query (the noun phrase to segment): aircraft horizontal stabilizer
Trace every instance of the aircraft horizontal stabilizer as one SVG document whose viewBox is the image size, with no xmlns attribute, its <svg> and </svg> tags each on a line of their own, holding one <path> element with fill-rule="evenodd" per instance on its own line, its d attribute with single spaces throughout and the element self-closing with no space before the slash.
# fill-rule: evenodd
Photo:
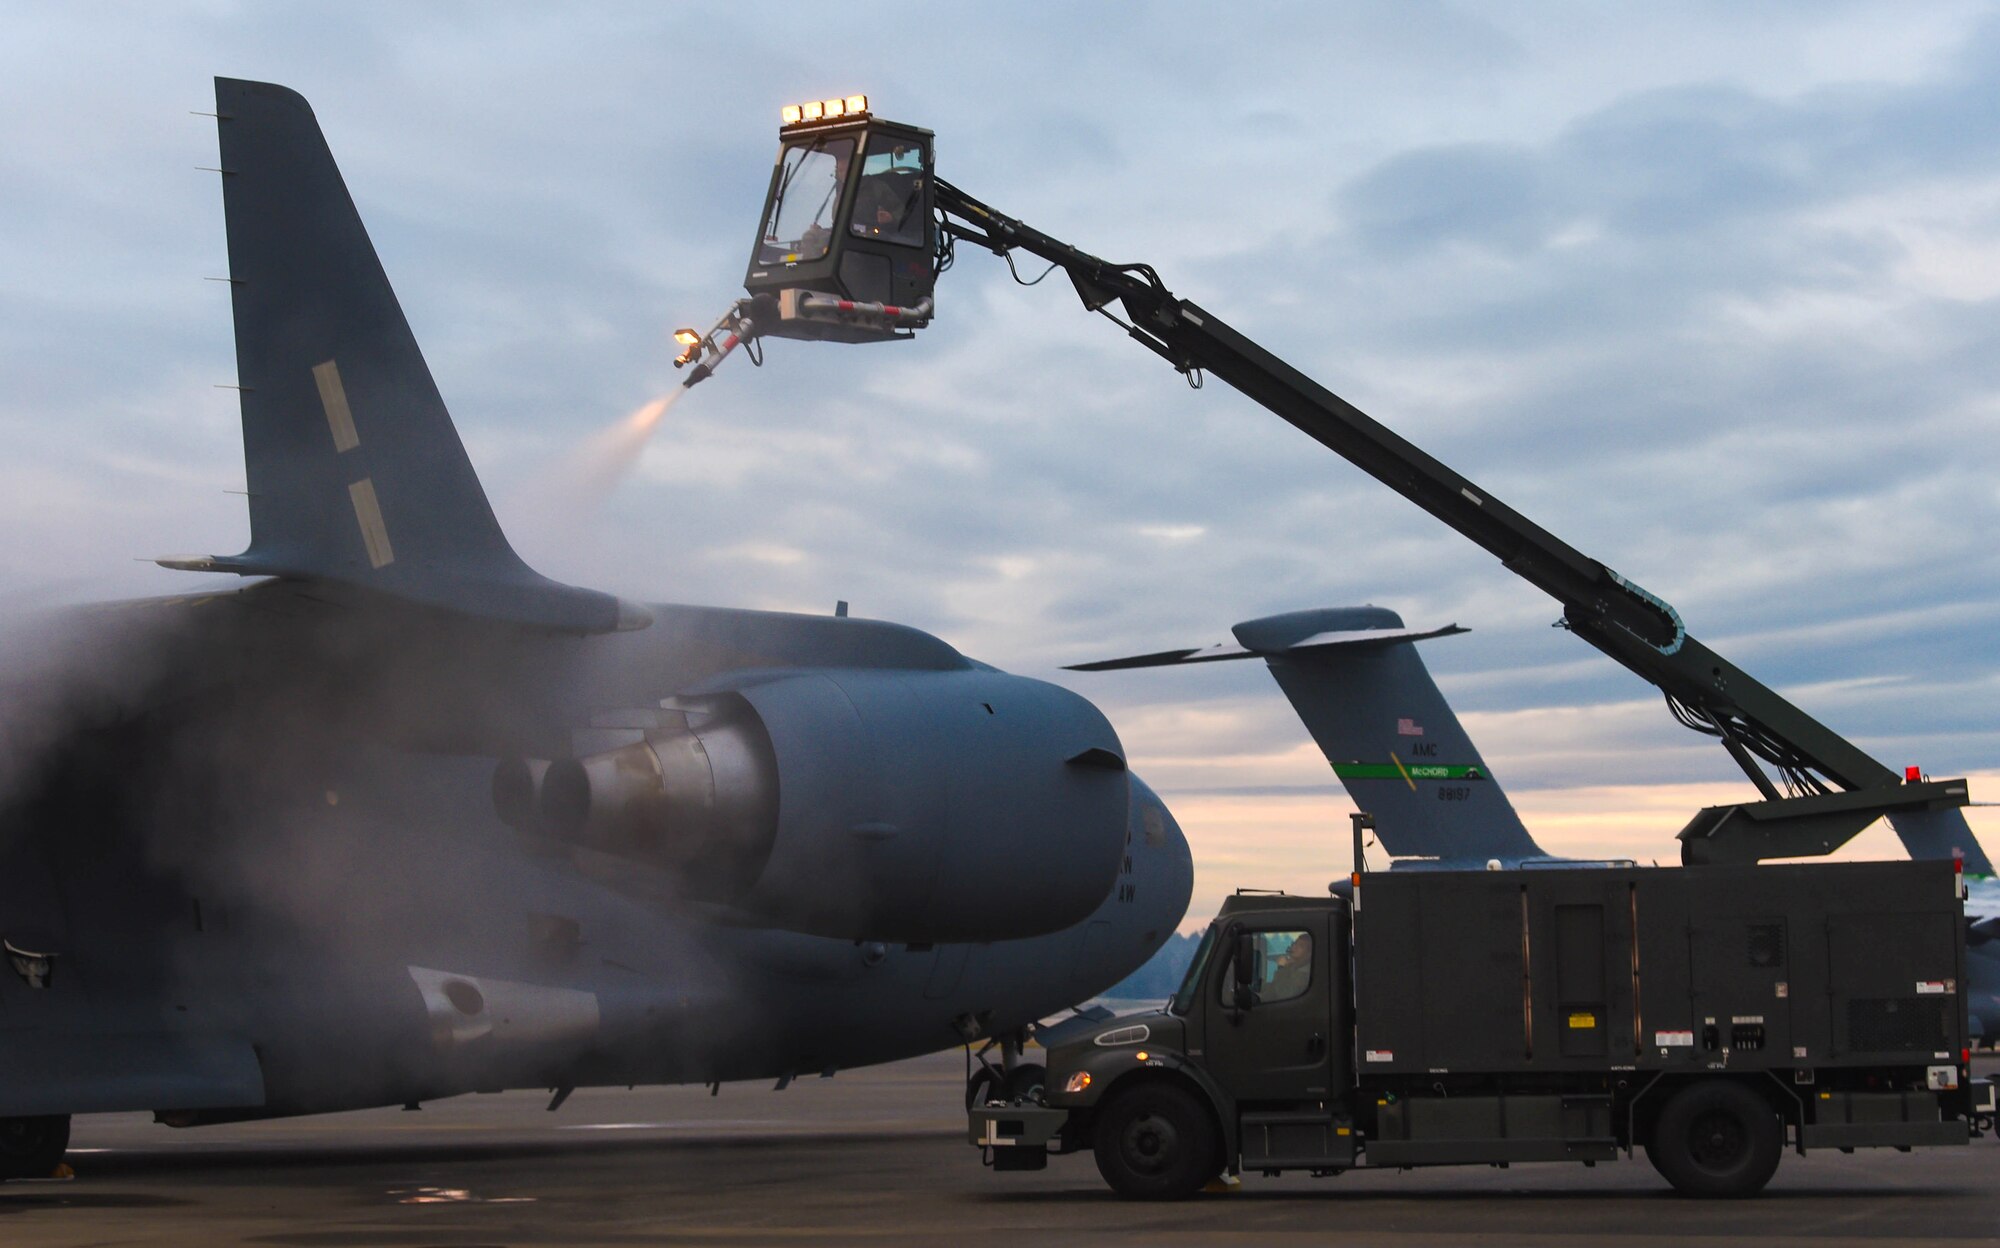
<svg viewBox="0 0 2000 1248">
<path fill-rule="evenodd" d="M 1086 671 L 1119 670 L 1264 657 L 1276 654 L 1299 655 L 1310 651 L 1340 647 L 1375 647 L 1401 642 L 1413 642 L 1463 633 L 1469 630 L 1455 624 L 1427 630 L 1404 628 L 1360 628 L 1325 630 L 1285 644 L 1265 646 L 1253 649 L 1237 643 L 1222 643 L 1204 648 L 1181 649 L 1068 666 L 1063 670 Z"/>
<path fill-rule="evenodd" d="M 217 78 L 216 97 L 251 525 L 251 546 L 239 556 L 163 558 L 165 567 L 338 582 L 397 599 L 515 624 L 585 633 L 644 626 L 646 613 L 609 595 L 550 581 L 525 565 L 503 535 L 310 107 L 298 93 L 275 85 Z"/>
<path fill-rule="evenodd" d="M 1064 670 L 1079 671 L 1097 671 L 1120 670 L 1239 659 L 1253 657 L 1253 652 L 1238 646 L 1224 643 L 1206 648 L 1187 648 L 1065 666 Z"/>
</svg>

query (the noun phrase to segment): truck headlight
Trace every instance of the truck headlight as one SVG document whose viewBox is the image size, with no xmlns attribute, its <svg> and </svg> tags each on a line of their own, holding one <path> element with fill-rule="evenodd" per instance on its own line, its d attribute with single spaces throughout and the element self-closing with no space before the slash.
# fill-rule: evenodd
<svg viewBox="0 0 2000 1248">
<path fill-rule="evenodd" d="M 1087 1071 L 1077 1071 L 1071 1075 L 1065 1083 L 1063 1090 L 1065 1094 L 1076 1094 L 1084 1091 L 1091 1085 L 1091 1074 Z"/>
</svg>

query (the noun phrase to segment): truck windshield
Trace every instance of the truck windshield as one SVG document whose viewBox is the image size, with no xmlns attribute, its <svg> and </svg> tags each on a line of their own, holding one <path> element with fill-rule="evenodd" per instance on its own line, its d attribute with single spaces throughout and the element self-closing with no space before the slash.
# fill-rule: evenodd
<svg viewBox="0 0 2000 1248">
<path fill-rule="evenodd" d="M 1187 973 L 1168 1006 L 1170 1012 L 1176 1015 L 1186 1015 L 1193 1004 L 1205 967 L 1217 939 L 1218 923 L 1210 923 L 1190 963 Z"/>
<path fill-rule="evenodd" d="M 817 259 L 825 254 L 830 244 L 834 217 L 839 208 L 842 189 L 855 146 L 852 136 L 786 145 L 781 155 L 776 185 L 761 236 L 757 261 L 761 263 L 782 263 Z"/>
</svg>

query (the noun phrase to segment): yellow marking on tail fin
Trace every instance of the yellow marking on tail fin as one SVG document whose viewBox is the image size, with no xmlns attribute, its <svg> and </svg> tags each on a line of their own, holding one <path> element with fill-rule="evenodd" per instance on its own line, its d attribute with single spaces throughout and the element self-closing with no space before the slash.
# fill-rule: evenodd
<svg viewBox="0 0 2000 1248">
<path fill-rule="evenodd" d="M 350 485 L 351 500 L 372 567 L 378 569 L 392 563 L 395 558 L 371 478 L 364 478 Z"/>
<path fill-rule="evenodd" d="M 343 453 L 358 447 L 358 436 L 336 362 L 330 359 L 313 367 L 314 376 L 337 451 Z"/>
</svg>

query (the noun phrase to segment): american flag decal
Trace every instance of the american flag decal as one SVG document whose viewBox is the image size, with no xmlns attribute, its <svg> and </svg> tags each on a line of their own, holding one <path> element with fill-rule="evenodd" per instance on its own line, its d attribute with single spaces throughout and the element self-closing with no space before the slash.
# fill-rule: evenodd
<svg viewBox="0 0 2000 1248">
<path fill-rule="evenodd" d="M 1424 729 L 1413 720 L 1406 717 L 1398 718 L 1397 725 L 1398 736 L 1424 736 Z"/>
</svg>

